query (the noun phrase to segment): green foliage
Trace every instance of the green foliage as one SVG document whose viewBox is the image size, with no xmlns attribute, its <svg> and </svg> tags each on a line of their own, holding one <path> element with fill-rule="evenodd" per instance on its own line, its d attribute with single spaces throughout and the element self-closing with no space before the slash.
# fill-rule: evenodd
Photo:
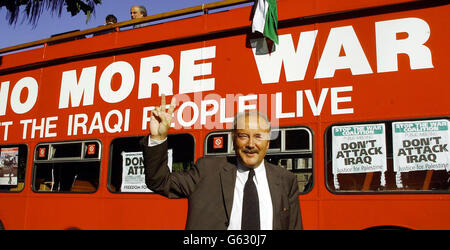
<svg viewBox="0 0 450 250">
<path fill-rule="evenodd" d="M 16 24 L 22 9 L 25 15 L 23 19 L 28 21 L 29 24 L 37 25 L 38 20 L 44 9 L 49 10 L 53 13 L 57 13 L 60 17 L 64 9 L 68 12 L 73 16 L 74 16 L 82 12 L 86 15 L 86 22 L 88 22 L 92 13 L 94 13 L 96 5 L 101 4 L 101 0 L 2 0 L 0 3 L 0 9 L 6 8 L 7 12 L 7 18 L 10 25 Z"/>
</svg>

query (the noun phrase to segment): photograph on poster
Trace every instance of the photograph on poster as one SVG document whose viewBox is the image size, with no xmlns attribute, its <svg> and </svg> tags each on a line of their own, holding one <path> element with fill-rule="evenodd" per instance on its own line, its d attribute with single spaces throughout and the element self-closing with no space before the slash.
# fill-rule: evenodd
<svg viewBox="0 0 450 250">
<path fill-rule="evenodd" d="M 0 151 L 0 185 L 13 185 L 11 186 L 17 185 L 18 162 L 18 155 L 19 149 L 16 147 L 12 148 L 2 148 Z"/>
</svg>

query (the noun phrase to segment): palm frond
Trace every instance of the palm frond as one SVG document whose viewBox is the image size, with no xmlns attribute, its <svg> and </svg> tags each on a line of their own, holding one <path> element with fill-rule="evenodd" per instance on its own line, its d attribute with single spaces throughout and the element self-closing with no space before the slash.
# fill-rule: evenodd
<svg viewBox="0 0 450 250">
<path fill-rule="evenodd" d="M 22 11 L 24 15 L 22 20 L 27 22 L 36 26 L 43 11 L 46 10 L 53 14 L 57 14 L 59 18 L 62 14 L 64 9 L 68 12 L 73 16 L 83 12 L 87 17 L 86 21 L 87 23 L 91 15 L 91 14 L 95 13 L 95 5 L 101 4 L 101 0 L 2 0 L 0 3 L 0 9 L 5 7 L 7 11 L 6 17 L 10 25 L 16 24 Z"/>
</svg>

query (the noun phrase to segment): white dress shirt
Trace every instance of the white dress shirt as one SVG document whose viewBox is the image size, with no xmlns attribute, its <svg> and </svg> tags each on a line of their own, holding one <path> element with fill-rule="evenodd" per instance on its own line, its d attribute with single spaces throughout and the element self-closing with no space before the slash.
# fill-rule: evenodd
<svg viewBox="0 0 450 250">
<path fill-rule="evenodd" d="M 273 211 L 272 202 L 271 198 L 270 191 L 267 179 L 265 166 L 263 161 L 258 167 L 254 169 L 255 173 L 254 180 L 257 190 L 259 202 L 260 218 L 260 230 L 272 230 L 273 222 Z M 241 228 L 242 213 L 243 195 L 244 187 L 246 182 L 248 178 L 249 169 L 245 167 L 238 163 L 237 170 L 236 182 L 234 190 L 234 195 L 229 226 L 228 225 L 228 230 L 240 230 Z"/>
<path fill-rule="evenodd" d="M 167 140 L 167 136 L 165 139 L 161 140 L 151 139 L 149 136 L 148 145 L 149 147 L 156 146 L 160 144 L 161 144 Z"/>
</svg>

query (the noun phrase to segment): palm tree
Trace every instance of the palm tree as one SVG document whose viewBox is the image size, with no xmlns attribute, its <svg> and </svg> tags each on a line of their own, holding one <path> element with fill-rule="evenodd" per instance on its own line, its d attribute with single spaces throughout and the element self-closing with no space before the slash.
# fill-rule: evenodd
<svg viewBox="0 0 450 250">
<path fill-rule="evenodd" d="M 101 0 L 2 0 L 0 3 L 0 9 L 5 7 L 7 11 L 7 18 L 10 25 L 16 24 L 19 17 L 20 7 L 24 7 L 25 16 L 23 20 L 28 20 L 29 23 L 36 26 L 40 16 L 45 8 L 53 13 L 58 13 L 58 16 L 61 16 L 64 8 L 73 16 L 77 15 L 81 10 L 86 16 L 86 22 L 88 21 L 91 15 L 94 11 L 97 4 L 101 4 Z"/>
</svg>

